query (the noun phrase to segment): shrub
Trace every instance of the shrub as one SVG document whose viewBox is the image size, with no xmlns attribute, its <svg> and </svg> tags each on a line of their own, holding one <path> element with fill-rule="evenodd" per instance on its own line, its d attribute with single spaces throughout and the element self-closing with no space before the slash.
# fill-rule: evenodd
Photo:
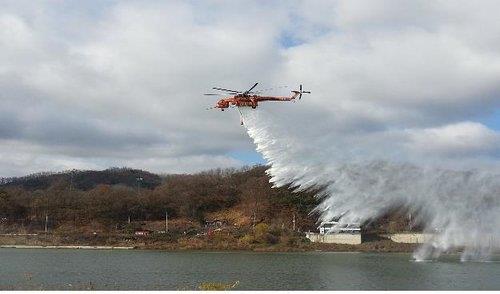
<svg viewBox="0 0 500 294">
<path fill-rule="evenodd" d="M 205 282 L 201 284 L 200 283 L 199 289 L 202 290 L 206 291 L 229 290 L 234 288 L 238 285 L 239 281 L 236 281 L 236 282 L 232 284 L 228 284 L 217 282 Z"/>
<path fill-rule="evenodd" d="M 275 236 L 276 236 L 280 237 L 279 236 L 283 235 L 283 233 L 284 233 L 282 229 L 276 226 L 274 226 L 270 228 L 269 233 L 270 233 Z"/>
<path fill-rule="evenodd" d="M 254 229 L 254 235 L 256 240 L 260 242 L 265 242 L 266 240 L 265 238 L 269 231 L 269 227 L 267 224 L 263 223 L 260 223 L 256 225 Z"/>
<path fill-rule="evenodd" d="M 274 235 L 270 233 L 268 233 L 265 235 L 265 239 L 266 243 L 273 244 L 275 244 L 279 242 L 279 237 Z"/>
<path fill-rule="evenodd" d="M 178 238 L 179 240 L 180 234 L 177 232 L 169 232 L 167 233 L 159 234 L 157 233 L 153 234 L 152 237 L 155 241 L 160 241 L 172 243 L 177 242 Z"/>
<path fill-rule="evenodd" d="M 242 243 L 245 244 L 251 244 L 255 242 L 255 238 L 251 235 L 249 234 L 244 235 L 241 239 L 240 237 L 239 241 Z"/>
</svg>

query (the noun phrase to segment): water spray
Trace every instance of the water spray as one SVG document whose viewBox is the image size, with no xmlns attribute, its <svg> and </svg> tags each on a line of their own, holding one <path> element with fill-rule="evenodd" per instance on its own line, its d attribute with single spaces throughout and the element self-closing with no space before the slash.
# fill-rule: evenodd
<svg viewBox="0 0 500 294">
<path fill-rule="evenodd" d="M 246 128 L 256 147 L 270 166 L 267 171 L 274 186 L 280 186 L 291 184 L 298 190 L 322 187 L 322 193 L 317 195 L 322 201 L 315 211 L 320 213 L 319 221 L 324 222 L 336 219 L 342 225 L 353 223 L 367 223 L 380 217 L 395 207 L 400 207 L 411 213 L 415 221 L 423 224 L 425 233 L 432 235 L 431 239 L 414 252 L 414 259 L 419 260 L 434 259 L 447 252 L 454 250 L 461 250 L 461 260 L 487 260 L 493 251 L 500 248 L 500 173 L 478 169 L 468 170 L 456 170 L 417 164 L 389 158 L 362 157 L 355 152 L 348 153 L 344 149 L 351 148 L 335 138 L 334 134 L 316 135 L 313 128 L 309 135 L 304 129 L 294 129 L 274 121 L 275 117 L 262 109 L 256 110 L 241 108 Z"/>
</svg>

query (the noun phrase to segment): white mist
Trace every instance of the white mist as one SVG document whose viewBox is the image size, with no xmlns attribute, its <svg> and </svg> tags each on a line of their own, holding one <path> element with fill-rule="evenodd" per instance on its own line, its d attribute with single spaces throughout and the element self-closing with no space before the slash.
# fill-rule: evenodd
<svg viewBox="0 0 500 294">
<path fill-rule="evenodd" d="M 323 200 L 316 209 L 320 214 L 320 221 L 327 221 L 340 216 L 340 223 L 364 223 L 378 218 L 392 208 L 402 207 L 408 210 L 416 220 L 424 224 L 426 232 L 432 233 L 435 237 L 426 244 L 422 245 L 413 255 L 416 260 L 436 259 L 441 254 L 450 250 L 462 249 L 461 260 L 487 260 L 492 252 L 500 247 L 500 174 L 489 170 L 478 168 L 469 170 L 444 168 L 436 164 L 404 160 L 410 156 L 401 147 L 385 142 L 380 149 L 368 147 L 367 141 L 373 142 L 373 137 L 360 136 L 348 141 L 336 141 L 335 130 L 328 132 L 328 127 L 315 128 L 317 122 L 308 126 L 292 123 L 285 125 L 268 112 L 261 110 L 242 109 L 245 125 L 257 148 L 270 165 L 268 172 L 274 185 L 279 186 L 291 183 L 300 190 L 321 186 L 326 187 L 323 194 L 317 196 Z M 398 156 L 385 156 L 383 152 L 390 153 Z"/>
</svg>

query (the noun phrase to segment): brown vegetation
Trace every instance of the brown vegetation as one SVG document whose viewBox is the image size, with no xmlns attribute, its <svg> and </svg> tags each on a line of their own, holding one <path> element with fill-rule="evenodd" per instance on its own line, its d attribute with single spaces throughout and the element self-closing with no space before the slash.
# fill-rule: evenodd
<svg viewBox="0 0 500 294">
<path fill-rule="evenodd" d="M 165 230 L 165 213 L 169 216 L 169 234 L 152 234 L 145 243 L 161 243 L 165 241 L 175 241 L 182 247 L 197 248 L 199 243 L 214 243 L 211 239 L 216 239 L 230 247 L 246 243 L 239 238 L 248 235 L 247 239 L 253 238 L 250 232 L 256 224 L 263 223 L 274 228 L 291 229 L 293 215 L 296 220 L 296 229 L 302 231 L 314 228 L 315 218 L 308 213 L 318 204 L 313 192 L 293 193 L 287 188 L 271 188 L 268 177 L 265 173 L 265 167 L 259 166 L 253 168 L 214 170 L 191 175 L 169 175 L 161 178 L 146 172 L 124 169 L 114 169 L 98 172 L 84 172 L 76 171 L 54 174 L 40 174 L 27 177 L 1 180 L 4 184 L 0 186 L 0 233 L 31 233 L 44 231 L 47 217 L 47 226 L 49 233 L 59 236 L 63 236 L 68 240 L 89 242 L 102 237 L 129 240 L 134 231 L 140 229 L 150 230 L 156 232 Z M 258 234 L 250 243 L 261 243 L 265 238 L 272 243 L 278 237 L 262 236 Z M 217 219 L 221 225 L 216 228 L 211 228 L 204 222 Z M 207 238 L 207 234 L 210 229 L 224 230 L 224 237 L 211 233 Z M 210 241 L 200 242 L 203 237 Z"/>
<path fill-rule="evenodd" d="M 348 248 L 340 246 L 322 247 L 316 244 L 310 244 L 302 232 L 316 229 L 316 216 L 309 213 L 319 203 L 313 191 L 293 193 L 288 187 L 272 188 L 264 166 L 257 166 L 252 168 L 215 170 L 194 174 L 158 176 L 147 172 L 127 169 L 112 169 L 104 171 L 73 171 L 55 174 L 41 174 L 20 178 L 2 179 L 0 186 L 0 233 L 40 233 L 39 237 L 1 237 L 0 243 L 7 244 L 62 244 L 137 246 L 141 248 L 179 249 L 276 250 L 335 250 Z M 374 230 L 405 228 L 405 220 L 394 215 L 367 226 Z M 381 243 L 370 249 L 390 250 L 392 245 Z M 165 232 L 165 213 L 169 216 L 168 232 Z M 136 230 L 144 230 L 148 235 L 135 235 Z"/>
</svg>

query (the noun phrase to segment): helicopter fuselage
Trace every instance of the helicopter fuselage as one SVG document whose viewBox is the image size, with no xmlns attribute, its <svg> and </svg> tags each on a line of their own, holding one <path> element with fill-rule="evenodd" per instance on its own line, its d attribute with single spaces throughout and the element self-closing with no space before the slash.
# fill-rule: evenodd
<svg viewBox="0 0 500 294">
<path fill-rule="evenodd" d="M 293 93 L 295 94 L 290 97 L 263 96 L 255 95 L 246 95 L 240 94 L 233 96 L 221 99 L 217 102 L 215 108 L 219 108 L 222 110 L 231 106 L 240 107 L 250 107 L 254 109 L 258 106 L 259 102 L 268 101 L 289 101 L 293 100 L 297 97 L 298 93 Z"/>
</svg>

